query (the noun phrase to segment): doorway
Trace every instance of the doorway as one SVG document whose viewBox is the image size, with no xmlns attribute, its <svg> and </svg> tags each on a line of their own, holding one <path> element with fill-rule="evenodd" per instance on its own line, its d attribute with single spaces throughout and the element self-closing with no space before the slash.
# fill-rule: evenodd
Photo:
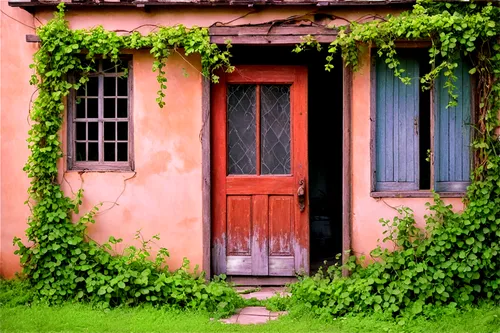
<svg viewBox="0 0 500 333">
<path fill-rule="evenodd" d="M 227 196 L 223 199 L 216 199 L 217 193 L 212 195 L 214 204 L 212 210 L 220 211 L 212 215 L 212 267 L 215 274 L 225 273 L 229 275 L 260 276 L 292 276 L 299 272 L 300 267 L 307 274 L 314 274 L 320 266 L 335 264 L 337 254 L 342 252 L 342 140 L 343 134 L 342 113 L 342 64 L 340 56 L 333 61 L 334 69 L 327 73 L 324 68 L 326 52 L 309 51 L 297 54 L 292 52 L 292 46 L 233 46 L 232 51 L 233 56 L 232 63 L 238 67 L 263 65 L 278 68 L 282 66 L 301 66 L 307 69 L 307 118 L 306 145 L 307 155 L 306 162 L 308 170 L 305 185 L 307 201 L 307 228 L 308 247 L 300 256 L 306 256 L 306 263 L 291 266 L 291 261 L 294 254 L 284 255 L 277 254 L 278 259 L 272 259 L 275 270 L 269 270 L 269 259 L 263 261 L 264 257 L 270 258 L 272 245 L 269 238 L 267 245 L 252 250 L 252 242 L 256 242 L 255 229 L 259 219 L 254 219 L 259 210 L 253 208 L 263 206 L 264 210 L 270 212 L 269 203 L 275 205 L 274 213 L 280 211 L 279 223 L 286 224 L 289 229 L 300 224 L 298 214 L 291 221 L 283 216 L 298 208 L 295 197 L 293 202 L 282 196 L 269 196 L 267 200 L 250 193 L 241 193 L 237 196 Z M 292 186 L 294 193 L 300 190 L 299 179 L 294 178 Z M 222 216 L 226 219 L 224 226 L 218 231 L 216 225 Z M 221 166 L 212 156 L 212 170 Z M 216 137 L 212 126 L 212 147 L 216 145 Z M 223 213 L 220 214 L 221 207 L 216 201 L 223 202 Z M 214 97 L 212 93 L 212 114 L 214 110 Z M 228 155 L 224 152 L 222 159 L 227 159 Z M 257 200 L 247 198 L 252 194 Z M 229 137 L 228 131 L 223 131 L 225 136 Z M 230 183 L 239 177 L 231 177 Z M 213 187 L 216 180 L 212 178 Z M 240 248 L 241 244 L 249 245 Z M 242 88 L 234 87 L 235 91 Z M 230 173 L 224 169 L 224 174 Z M 230 215 L 227 210 L 233 210 Z M 240 92 L 245 95 L 249 92 Z M 212 122 L 213 127 L 218 125 Z M 213 237 L 217 234 L 222 237 Z"/>
</svg>

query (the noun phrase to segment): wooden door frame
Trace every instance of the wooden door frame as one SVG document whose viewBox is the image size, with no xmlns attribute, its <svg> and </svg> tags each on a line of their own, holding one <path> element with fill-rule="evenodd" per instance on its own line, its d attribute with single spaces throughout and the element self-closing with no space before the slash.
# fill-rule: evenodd
<svg viewBox="0 0 500 333">
<path fill-rule="evenodd" d="M 200 131 L 200 139 L 202 147 L 202 240 L 203 256 L 202 261 L 203 269 L 206 274 L 206 279 L 210 279 L 212 272 L 212 245 L 211 243 L 212 217 L 211 160 L 211 124 L 210 120 L 211 102 L 211 84 L 210 80 L 202 77 L 202 127 Z M 348 260 L 351 247 L 351 205 L 352 189 L 350 185 L 352 172 L 351 163 L 351 121 L 353 73 L 350 67 L 346 67 L 343 63 L 343 106 L 342 110 L 343 114 L 342 167 L 342 196 L 343 200 L 342 213 L 342 260 L 344 264 Z M 348 271 L 343 269 L 343 276 L 348 275 Z"/>
<path fill-rule="evenodd" d="M 351 124 L 352 97 L 353 75 L 352 68 L 346 65 L 344 61 L 342 62 L 343 70 L 342 91 L 343 89 L 342 126 L 343 133 L 342 146 L 342 196 L 343 200 L 342 207 L 342 261 L 344 265 L 347 262 L 349 258 L 351 247 L 351 209 L 352 190 L 351 181 L 352 170 L 351 163 L 352 159 L 351 148 L 351 133 L 352 129 Z M 342 276 L 348 276 L 350 272 L 346 269 L 342 269 Z"/>
</svg>

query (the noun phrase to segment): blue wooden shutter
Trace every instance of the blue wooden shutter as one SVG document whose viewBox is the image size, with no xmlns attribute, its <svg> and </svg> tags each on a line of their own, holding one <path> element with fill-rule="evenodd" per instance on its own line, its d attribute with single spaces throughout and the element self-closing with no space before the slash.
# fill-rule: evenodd
<svg viewBox="0 0 500 333">
<path fill-rule="evenodd" d="M 375 189 L 378 191 L 419 190 L 419 144 L 418 127 L 419 105 L 419 64 L 415 58 L 406 56 L 399 58 L 401 67 L 406 70 L 405 75 L 413 79 L 410 85 L 403 84 L 386 65 L 383 59 L 377 57 L 376 64 L 376 169 L 376 182 Z"/>
<path fill-rule="evenodd" d="M 434 132 L 434 178 L 435 184 L 434 189 L 437 191 L 465 191 L 467 186 L 470 184 L 471 162 L 471 95 L 472 94 L 470 76 L 468 72 L 469 68 L 464 62 L 460 61 L 454 73 L 457 77 L 455 84 L 458 89 L 458 105 L 455 107 L 446 108 L 450 100 L 447 90 L 444 86 L 447 79 L 442 75 L 436 80 L 434 93 L 435 97 L 435 106 L 434 117 L 435 121 Z"/>
</svg>

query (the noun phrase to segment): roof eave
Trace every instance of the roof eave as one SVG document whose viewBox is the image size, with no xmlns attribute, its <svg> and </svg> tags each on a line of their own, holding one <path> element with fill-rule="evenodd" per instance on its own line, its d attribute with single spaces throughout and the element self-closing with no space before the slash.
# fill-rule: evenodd
<svg viewBox="0 0 500 333">
<path fill-rule="evenodd" d="M 174 6 L 205 7 L 252 7 L 257 6 L 261 7 L 280 6 L 303 6 L 326 7 L 369 6 L 396 6 L 412 4 L 417 0 L 338 0 L 334 1 L 322 0 L 134 0 L 130 1 L 110 0 L 78 0 L 66 1 L 64 2 L 68 8 L 84 8 L 107 7 L 136 7 L 140 8 L 149 7 L 170 7 Z M 29 10 L 39 8 L 56 7 L 60 1 L 18 0 L 9 0 L 9 6 L 14 7 L 20 7 Z"/>
</svg>

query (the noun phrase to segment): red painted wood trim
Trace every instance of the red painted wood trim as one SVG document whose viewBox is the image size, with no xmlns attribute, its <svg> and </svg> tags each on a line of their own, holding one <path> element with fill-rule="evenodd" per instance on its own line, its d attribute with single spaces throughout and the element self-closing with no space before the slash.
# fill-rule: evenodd
<svg viewBox="0 0 500 333">
<path fill-rule="evenodd" d="M 308 194 L 309 190 L 308 169 L 308 145 L 307 141 L 308 133 L 308 92 L 307 67 L 295 67 L 294 70 L 288 69 L 295 76 L 291 91 L 291 112 L 292 134 L 292 159 L 293 163 L 292 168 L 292 172 L 295 177 L 294 211 L 295 219 L 294 217 L 295 232 L 294 236 L 295 264 L 296 269 L 302 266 L 304 273 L 309 274 L 310 255 L 309 232 L 309 205 Z M 301 179 L 305 181 L 306 195 L 305 209 L 302 213 L 299 209 L 297 191 Z"/>
<path fill-rule="evenodd" d="M 246 83 L 261 84 L 265 83 L 270 84 L 276 83 L 283 84 L 292 84 L 296 78 L 296 71 L 299 66 L 283 66 L 261 65 L 243 65 L 235 67 L 235 71 L 226 75 L 226 82 L 235 84 L 240 83 Z"/>
<path fill-rule="evenodd" d="M 236 176 L 232 177 L 230 176 L 226 178 L 226 193 L 229 195 L 244 195 L 267 194 L 271 195 L 278 194 L 286 194 L 290 195 L 295 194 L 297 187 L 294 177 L 286 176 L 281 177 L 271 176 L 261 176 L 257 178 L 254 176 Z"/>
<path fill-rule="evenodd" d="M 260 98 L 261 86 L 257 84 L 256 89 L 256 173 L 257 175 L 261 175 L 261 137 L 260 139 L 261 133 L 261 113 Z"/>
<path fill-rule="evenodd" d="M 226 112 L 226 88 L 225 75 L 220 75 L 220 79 L 219 84 L 213 85 L 211 103 L 212 149 L 213 147 L 212 162 L 212 186 L 213 190 L 212 213 L 212 264 L 213 274 L 216 275 L 226 272 L 226 198 L 225 179 L 227 171 L 226 144 L 227 122 L 225 118 Z"/>
</svg>

